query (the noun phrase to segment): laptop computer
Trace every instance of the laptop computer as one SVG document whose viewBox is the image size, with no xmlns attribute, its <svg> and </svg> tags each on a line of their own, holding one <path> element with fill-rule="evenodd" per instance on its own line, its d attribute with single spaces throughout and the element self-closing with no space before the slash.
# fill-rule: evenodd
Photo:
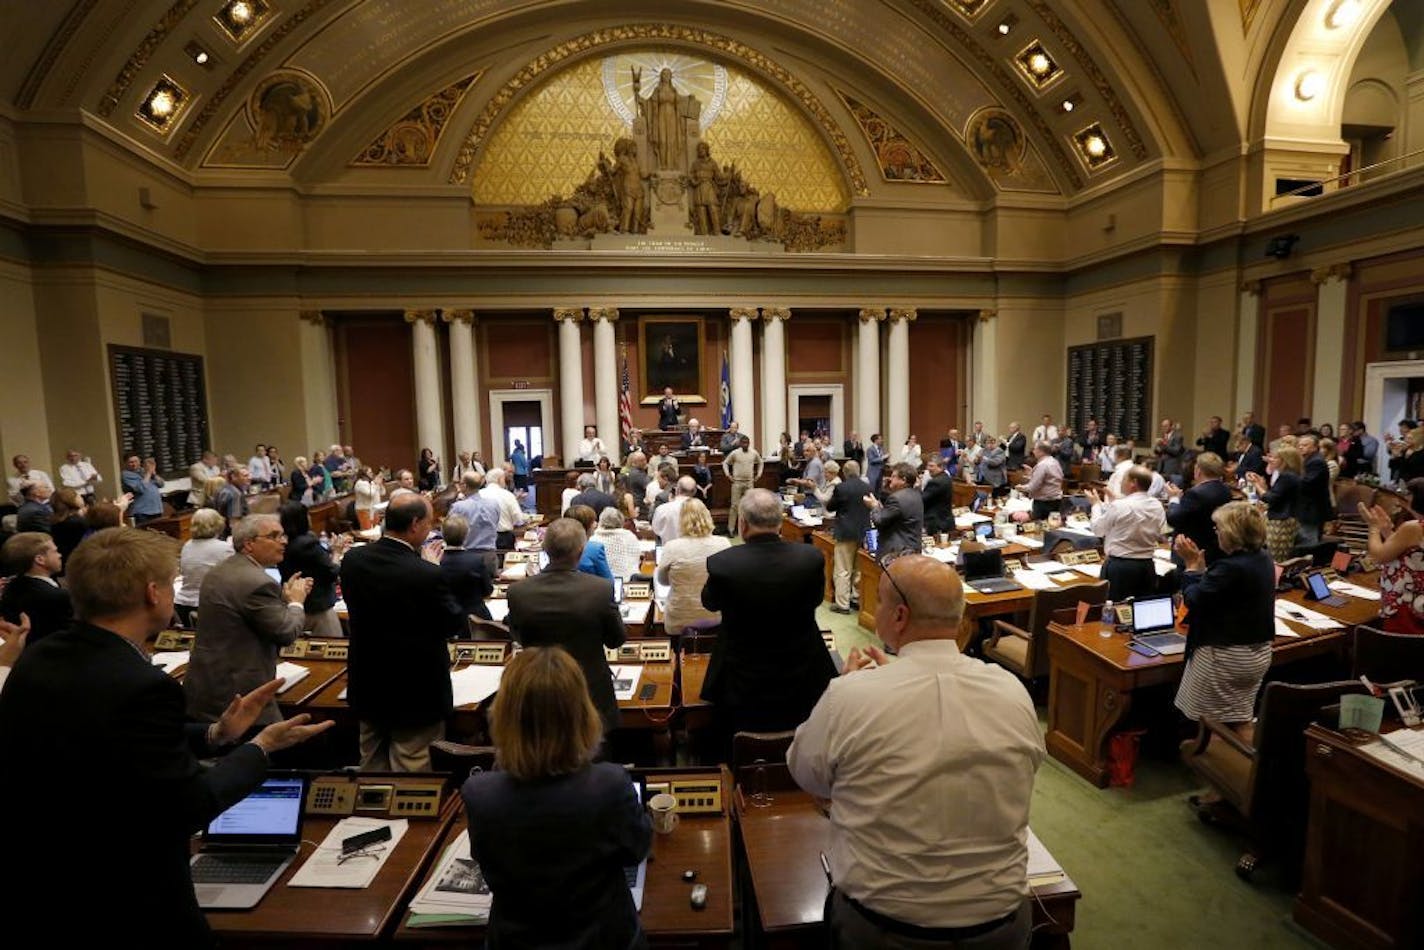
<svg viewBox="0 0 1424 950">
<path fill-rule="evenodd" d="M 1186 645 L 1186 637 L 1175 631 L 1175 616 L 1174 601 L 1171 596 L 1138 599 L 1133 602 L 1131 640 L 1163 655 L 1172 655 L 1184 653 Z"/>
<path fill-rule="evenodd" d="M 1327 580 L 1322 572 L 1316 571 L 1306 575 L 1307 589 L 1311 598 L 1318 603 L 1338 607 L 1349 605 L 1349 600 L 1334 593 L 1330 588 Z"/>
<path fill-rule="evenodd" d="M 961 555 L 965 576 L 966 585 L 981 593 L 1001 593 L 1024 589 L 1022 584 L 1004 576 L 1004 565 L 1002 553 L 996 549 L 983 551 L 962 551 Z"/>
<path fill-rule="evenodd" d="M 628 866 L 624 868 L 625 876 L 636 909 L 641 912 L 646 879 L 647 857 L 635 866 Z M 634 793 L 638 800 L 640 807 L 646 807 L 647 801 L 645 780 L 630 775 Z"/>
<path fill-rule="evenodd" d="M 302 815 L 307 779 L 296 775 L 269 774 L 258 788 L 215 818 L 204 831 L 200 852 L 192 858 L 190 870 L 199 906 L 205 909 L 246 909 L 255 906 L 296 856 L 302 839 Z"/>
</svg>

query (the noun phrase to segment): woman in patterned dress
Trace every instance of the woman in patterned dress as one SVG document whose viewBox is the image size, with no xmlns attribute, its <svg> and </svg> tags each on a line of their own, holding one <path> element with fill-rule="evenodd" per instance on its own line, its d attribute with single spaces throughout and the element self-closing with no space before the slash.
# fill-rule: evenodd
<svg viewBox="0 0 1424 950">
<path fill-rule="evenodd" d="M 1360 504 L 1360 514 L 1369 526 L 1368 555 L 1380 564 L 1381 620 L 1383 629 L 1393 633 L 1424 634 L 1424 519 L 1412 512 L 1409 519 L 1395 526 L 1390 515 L 1378 506 L 1370 508 Z"/>
<path fill-rule="evenodd" d="M 1258 494 L 1258 500 L 1266 504 L 1267 545 L 1273 559 L 1278 562 L 1285 561 L 1292 556 L 1298 529 L 1298 522 L 1295 514 L 1303 465 L 1299 452 L 1292 446 L 1282 446 L 1266 456 L 1267 473 L 1265 477 L 1253 472 L 1247 474 L 1248 480 Z"/>
</svg>

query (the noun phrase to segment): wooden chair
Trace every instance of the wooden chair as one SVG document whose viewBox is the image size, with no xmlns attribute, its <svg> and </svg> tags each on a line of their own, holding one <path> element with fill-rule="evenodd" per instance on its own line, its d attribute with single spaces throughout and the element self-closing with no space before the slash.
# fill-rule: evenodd
<svg viewBox="0 0 1424 950">
<path fill-rule="evenodd" d="M 797 788 L 786 764 L 788 750 L 795 735 L 794 730 L 769 733 L 735 732 L 732 742 L 732 772 L 737 784 L 753 788 L 758 791 Z"/>
<path fill-rule="evenodd" d="M 491 746 L 472 746 L 448 740 L 436 740 L 430 744 L 431 769 L 435 772 L 447 774 L 447 786 L 452 790 L 458 790 L 468 776 L 476 771 L 492 771 L 495 763 L 495 748 Z"/>
<path fill-rule="evenodd" d="M 507 625 L 491 620 L 487 620 L 471 615 L 467 615 L 469 639 L 476 641 L 509 641 L 513 638 Z"/>
<path fill-rule="evenodd" d="M 1236 873 L 1245 881 L 1265 859 L 1278 863 L 1291 881 L 1299 877 L 1310 794 L 1305 777 L 1305 744 L 1302 737 L 1306 727 L 1318 718 L 1323 708 L 1338 702 L 1342 695 L 1365 693 L 1365 687 L 1357 680 L 1305 685 L 1274 682 L 1266 685 L 1260 699 L 1258 718 L 1254 725 L 1236 726 L 1203 719 L 1197 736 L 1180 744 L 1184 763 L 1221 796 L 1223 806 L 1204 808 L 1197 813 L 1206 824 L 1223 823 L 1238 827 L 1248 835 L 1252 846 L 1237 860 Z"/>
<path fill-rule="evenodd" d="M 1351 676 L 1357 678 L 1362 675 L 1377 683 L 1404 680 L 1424 681 L 1424 637 L 1406 634 L 1397 634 L 1362 625 L 1355 628 L 1352 647 L 1353 654 Z"/>
<path fill-rule="evenodd" d="M 1086 583 L 1036 592 L 1026 629 L 997 618 L 993 623 L 993 634 L 981 649 L 984 656 L 1013 672 L 1030 683 L 1048 673 L 1046 641 L 1048 624 L 1055 620 L 1068 623 L 1075 623 L 1077 606 L 1081 602 L 1099 606 L 1106 600 L 1108 584 L 1105 580 L 1094 583 Z"/>
</svg>

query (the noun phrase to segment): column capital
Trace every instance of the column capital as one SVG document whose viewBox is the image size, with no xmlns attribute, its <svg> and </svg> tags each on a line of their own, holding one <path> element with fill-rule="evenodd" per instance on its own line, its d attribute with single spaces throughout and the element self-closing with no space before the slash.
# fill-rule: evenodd
<svg viewBox="0 0 1424 950">
<path fill-rule="evenodd" d="M 1313 284 L 1320 286 L 1332 280 L 1338 280 L 1342 282 L 1349 280 L 1352 275 L 1352 263 L 1347 261 L 1311 269 L 1310 279 Z"/>
<path fill-rule="evenodd" d="M 917 308 L 890 308 L 888 318 L 892 324 L 899 321 L 912 322 L 917 319 Z"/>
<path fill-rule="evenodd" d="M 862 323 L 885 321 L 886 317 L 886 309 L 882 307 L 880 308 L 860 308 L 858 320 Z"/>
<path fill-rule="evenodd" d="M 473 325 L 475 315 L 473 309 L 443 309 L 441 312 L 441 318 L 446 324 L 461 323 L 468 325 Z"/>
<path fill-rule="evenodd" d="M 424 323 L 433 327 L 437 319 L 437 312 L 432 309 L 428 310 L 406 310 L 404 316 L 405 322 L 409 324 Z"/>
<path fill-rule="evenodd" d="M 588 308 L 588 319 L 592 322 L 606 321 L 612 323 L 618 320 L 620 314 L 618 308 L 610 307 L 604 307 L 600 308 Z"/>
<path fill-rule="evenodd" d="M 1241 281 L 1240 288 L 1240 292 L 1254 296 L 1260 296 L 1263 289 L 1263 282 L 1259 279 L 1250 279 Z"/>
<path fill-rule="evenodd" d="M 325 328 L 331 325 L 330 319 L 320 310 L 301 310 L 299 313 L 299 318 L 302 322 L 309 323 L 316 326 Z"/>
<path fill-rule="evenodd" d="M 981 324 L 986 323 L 996 318 L 998 314 L 997 309 L 981 309 L 978 313 L 978 319 Z"/>
<path fill-rule="evenodd" d="M 746 320 L 750 320 L 754 321 L 759 318 L 759 310 L 755 307 L 734 307 L 729 310 L 730 319 L 734 321 Z"/>
<path fill-rule="evenodd" d="M 557 322 L 562 322 L 566 321 L 577 323 L 584 319 L 584 310 L 581 308 L 557 308 L 553 310 L 553 319 Z"/>
<path fill-rule="evenodd" d="M 761 309 L 761 318 L 765 321 L 770 322 L 775 320 L 788 321 L 791 317 L 791 309 L 784 307 L 765 307 Z"/>
</svg>

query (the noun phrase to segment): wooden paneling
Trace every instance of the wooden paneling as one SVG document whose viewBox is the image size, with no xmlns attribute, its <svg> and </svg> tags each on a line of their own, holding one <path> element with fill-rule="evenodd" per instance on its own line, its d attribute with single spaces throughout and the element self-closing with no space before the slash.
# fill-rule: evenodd
<svg viewBox="0 0 1424 950">
<path fill-rule="evenodd" d="M 489 380 L 492 388 L 509 388 L 517 381 L 525 381 L 531 384 L 545 385 L 557 376 L 555 326 L 551 315 L 544 319 L 532 318 L 485 318 L 482 314 L 480 322 L 480 354 L 482 362 L 481 380 Z"/>
<path fill-rule="evenodd" d="M 965 315 L 926 312 L 922 310 L 909 328 L 910 374 L 909 421 L 911 433 L 917 435 L 922 446 L 936 448 L 948 427 L 955 426 L 966 432 L 972 423 L 967 417 L 967 370 L 969 350 L 969 318 Z"/>
<path fill-rule="evenodd" d="M 1393 304 L 1424 302 L 1424 251 L 1417 250 L 1356 264 L 1350 281 L 1344 344 L 1345 358 L 1342 377 L 1341 405 L 1345 415 L 1355 420 L 1363 413 L 1365 369 L 1370 363 L 1410 359 L 1408 352 L 1387 352 L 1384 348 L 1384 318 Z"/>
<path fill-rule="evenodd" d="M 1258 338 L 1258 372 L 1253 403 L 1258 407 L 1257 417 L 1266 428 L 1268 441 L 1275 438 L 1279 426 L 1294 423 L 1303 416 L 1311 416 L 1316 355 L 1314 344 L 1316 333 L 1317 286 L 1303 272 L 1267 280 L 1263 285 Z M 1160 358 L 1167 360 L 1170 355 L 1163 353 Z"/>
<path fill-rule="evenodd" d="M 360 318 L 336 321 L 339 398 L 342 409 L 341 432 L 343 441 L 352 445 L 361 459 L 372 467 L 387 466 L 393 469 L 415 466 L 418 455 L 416 444 L 411 328 L 398 315 L 385 319 Z"/>
<path fill-rule="evenodd" d="M 847 339 L 847 323 L 843 320 L 808 319 L 795 315 L 786 325 L 787 343 L 787 378 L 793 381 L 832 381 L 827 377 L 834 377 L 834 382 L 847 382 L 849 357 Z"/>
</svg>

